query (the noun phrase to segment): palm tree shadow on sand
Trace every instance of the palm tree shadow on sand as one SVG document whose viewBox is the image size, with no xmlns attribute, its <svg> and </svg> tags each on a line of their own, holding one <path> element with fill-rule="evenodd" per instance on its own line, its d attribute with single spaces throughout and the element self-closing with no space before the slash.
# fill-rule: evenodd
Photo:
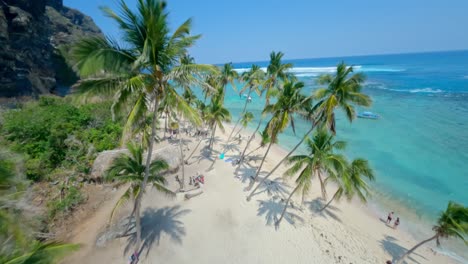
<svg viewBox="0 0 468 264">
<path fill-rule="evenodd" d="M 279 177 L 273 180 L 266 180 L 258 189 L 252 196 L 252 197 L 266 192 L 269 196 L 278 197 L 286 199 L 287 194 L 289 193 L 288 186 L 281 177 Z"/>
<path fill-rule="evenodd" d="M 330 205 L 325 209 L 321 211 L 319 210 L 325 206 L 325 203 L 322 198 L 317 198 L 309 202 L 305 202 L 306 205 L 308 205 L 309 210 L 315 214 L 317 214 L 326 218 L 330 217 L 331 218 L 341 223 L 342 223 L 342 221 L 335 212 L 340 212 L 340 209 L 332 205 Z"/>
<path fill-rule="evenodd" d="M 393 262 L 397 261 L 399 257 L 400 257 L 407 252 L 407 249 L 397 244 L 398 240 L 395 238 L 391 236 L 385 236 L 380 242 L 382 248 L 388 253 L 392 256 L 392 262 Z M 411 263 L 420 263 L 410 256 L 406 257 L 411 260 Z M 413 254 L 418 256 L 426 260 L 428 259 L 421 255 L 414 252 L 413 253 Z M 405 260 L 403 263 L 407 263 Z"/>
<path fill-rule="evenodd" d="M 257 200 L 259 207 L 257 211 L 257 216 L 264 216 L 267 226 L 272 226 L 272 225 L 276 227 L 276 223 L 278 220 L 284 208 L 284 202 L 281 202 L 281 199 L 271 199 L 267 200 Z M 284 220 L 286 220 L 291 225 L 295 226 L 296 222 L 303 222 L 303 218 L 293 212 L 298 209 L 289 207 L 287 211 L 284 216 Z"/>
<path fill-rule="evenodd" d="M 146 248 L 146 257 L 155 242 L 159 245 L 161 238 L 164 234 L 168 236 L 174 242 L 178 244 L 182 244 L 182 239 L 186 234 L 185 227 L 180 218 L 191 212 L 187 209 L 182 210 L 180 206 L 175 206 L 171 207 L 166 207 L 157 209 L 151 208 L 146 209 L 141 220 L 142 234 L 142 241 L 143 243 L 139 253 L 141 255 Z M 135 244 L 136 240 L 136 233 L 132 233 L 128 239 L 124 252 L 125 256 L 130 251 Z"/>
</svg>

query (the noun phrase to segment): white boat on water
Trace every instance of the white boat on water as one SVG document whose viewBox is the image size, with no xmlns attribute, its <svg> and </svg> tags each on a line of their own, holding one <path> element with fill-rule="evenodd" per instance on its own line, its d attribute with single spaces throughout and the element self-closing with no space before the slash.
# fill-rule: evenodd
<svg viewBox="0 0 468 264">
<path fill-rule="evenodd" d="M 380 116 L 377 114 L 367 111 L 366 112 L 358 113 L 357 116 L 359 118 L 376 119 L 378 119 Z"/>
</svg>

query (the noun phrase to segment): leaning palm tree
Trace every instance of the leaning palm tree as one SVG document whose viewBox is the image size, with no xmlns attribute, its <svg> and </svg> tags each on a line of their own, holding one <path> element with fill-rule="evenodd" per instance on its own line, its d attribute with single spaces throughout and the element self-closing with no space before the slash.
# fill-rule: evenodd
<svg viewBox="0 0 468 264">
<path fill-rule="evenodd" d="M 234 135 L 234 138 L 244 129 L 248 126 L 248 124 L 252 122 L 254 118 L 254 116 L 252 112 L 247 112 L 242 115 L 240 122 L 241 127 L 239 129 Z"/>
<path fill-rule="evenodd" d="M 226 88 L 229 83 L 232 87 L 235 92 L 237 92 L 235 82 L 239 77 L 239 75 L 237 71 L 233 69 L 232 63 L 226 63 L 221 67 L 219 77 L 219 82 L 222 87 L 224 87 L 223 100 L 226 93 Z"/>
<path fill-rule="evenodd" d="M 372 101 L 370 97 L 362 93 L 362 84 L 366 77 L 361 73 L 350 75 L 353 71 L 353 67 L 347 67 L 343 62 L 337 65 L 337 71 L 335 75 L 322 75 L 319 79 L 318 83 L 322 85 L 326 84 L 328 88 L 322 88 L 315 91 L 314 98 L 320 100 L 313 108 L 310 114 L 301 116 L 312 123 L 310 128 L 290 152 L 267 174 L 266 178 L 270 177 L 290 155 L 292 155 L 316 127 L 327 124 L 331 132 L 336 134 L 335 127 L 335 116 L 334 112 L 338 107 L 345 111 L 350 122 L 355 118 L 355 112 L 354 105 L 366 106 L 370 106 Z"/>
<path fill-rule="evenodd" d="M 325 184 L 329 181 L 335 182 L 339 186 L 335 193 L 326 205 L 319 210 L 321 211 L 325 210 L 334 200 L 339 201 L 342 197 L 346 197 L 350 201 L 356 194 L 361 201 L 361 202 L 365 203 L 367 202 L 367 198 L 370 194 L 368 183 L 365 181 L 373 181 L 375 178 L 373 171 L 370 167 L 367 160 L 359 158 L 352 161 L 352 162 L 349 166 L 347 165 L 346 169 L 343 173 L 337 174 L 333 174 L 325 179 Z"/>
<path fill-rule="evenodd" d="M 131 184 L 125 192 L 119 199 L 111 212 L 109 222 L 112 221 L 118 209 L 124 204 L 130 200 L 135 200 L 141 192 L 145 192 L 141 188 L 141 183 L 144 179 L 146 167 L 144 163 L 143 152 L 143 148 L 130 142 L 127 146 L 130 155 L 122 154 L 113 161 L 106 174 L 106 180 L 115 182 L 118 184 L 116 185 Z M 148 178 L 148 182 L 159 191 L 160 191 L 168 195 L 174 195 L 172 191 L 165 187 L 166 182 L 165 178 L 160 174 L 170 167 L 164 159 L 155 159 L 150 164 L 150 175 Z"/>
<path fill-rule="evenodd" d="M 224 91 L 223 87 L 218 88 L 218 92 L 212 99 L 206 110 L 206 119 L 209 125 L 212 130 L 212 133 L 209 146 L 211 150 L 213 149 L 215 133 L 218 126 L 223 133 L 224 131 L 223 122 L 231 122 L 231 116 L 229 110 L 225 108 L 223 104 L 223 99 L 222 101 Z"/>
<path fill-rule="evenodd" d="M 168 14 L 165 1 L 151 0 L 138 0 L 136 9 L 130 9 L 124 1 L 120 0 L 118 13 L 108 8 L 103 8 L 104 13 L 118 24 L 125 45 L 121 46 L 110 38 L 95 37 L 82 40 L 73 48 L 73 58 L 82 80 L 75 86 L 78 92 L 87 96 L 112 96 L 115 100 L 113 111 L 123 110 L 127 112 L 127 121 L 124 127 L 122 141 L 128 140 L 132 132 L 140 128 L 133 125 L 136 121 L 146 116 L 151 116 L 151 132 L 144 179 L 141 183 L 141 189 L 145 189 L 150 173 L 150 161 L 156 133 L 156 124 L 160 103 L 166 95 L 170 83 L 179 86 L 186 87 L 189 82 L 205 87 L 203 76 L 205 72 L 217 71 L 215 67 L 209 65 L 189 64 L 181 64 L 180 58 L 186 56 L 188 48 L 192 46 L 201 35 L 190 36 L 190 32 L 192 21 L 188 19 L 172 32 L 168 25 Z M 140 206 L 143 192 L 139 192 L 131 215 L 135 215 L 137 228 L 136 251 L 138 251 L 141 243 Z"/>
<path fill-rule="evenodd" d="M 302 94 L 302 90 L 304 87 L 304 83 L 300 82 L 289 82 L 285 83 L 276 103 L 269 105 L 264 109 L 263 113 L 270 113 L 272 117 L 266 128 L 268 131 L 271 139 L 272 139 L 265 153 L 254 179 L 256 180 L 261 171 L 262 167 L 272 145 L 276 141 L 278 134 L 284 131 L 288 126 L 290 124 L 294 134 L 295 132 L 294 114 L 300 113 L 302 114 L 306 113 L 310 110 L 312 101 L 311 98 Z M 248 201 L 259 187 L 268 178 L 264 178 L 251 193 L 247 198 Z"/>
<path fill-rule="evenodd" d="M 257 65 L 252 65 L 250 70 L 243 73 L 241 77 L 241 81 L 245 82 L 245 86 L 240 90 L 240 95 L 246 91 L 247 91 L 247 96 L 245 100 L 244 106 L 239 118 L 231 132 L 227 140 L 227 144 L 229 142 L 234 132 L 241 121 L 246 112 L 248 103 L 250 102 L 249 98 L 250 98 L 253 91 L 259 95 L 261 94 L 261 85 L 264 80 L 265 76 L 265 72 Z"/>
<path fill-rule="evenodd" d="M 169 89 L 166 95 L 161 104 L 166 106 L 168 113 L 174 113 L 173 121 L 174 119 L 178 125 L 182 123 L 182 119 L 186 120 L 196 127 L 198 127 L 201 125 L 202 121 L 196 110 L 186 101 L 184 97 L 180 96 L 174 89 Z M 185 190 L 185 169 L 184 154 L 182 144 L 182 136 L 179 129 L 179 135 L 178 139 L 179 147 L 181 155 L 181 172 L 182 176 L 180 182 L 180 190 Z"/>
<path fill-rule="evenodd" d="M 288 71 L 294 66 L 290 63 L 283 64 L 281 60 L 284 54 L 281 52 L 272 52 L 270 55 L 270 60 L 269 64 L 267 68 L 267 73 L 262 84 L 265 95 L 265 104 L 264 108 L 266 108 L 270 103 L 271 98 L 276 97 L 279 92 L 281 86 L 288 80 L 295 81 L 294 76 L 288 72 Z M 261 115 L 258 124 L 256 128 L 250 137 L 241 155 L 240 159 L 239 168 L 245 156 L 244 156 L 246 152 L 249 147 L 252 140 L 260 128 L 261 124 L 263 123 L 264 115 Z"/>
<path fill-rule="evenodd" d="M 277 223 L 278 226 L 287 208 L 290 199 L 295 192 L 300 189 L 302 190 L 302 203 L 304 200 L 304 196 L 309 192 L 312 177 L 317 176 L 319 179 L 321 185 L 322 193 L 323 195 L 325 186 L 322 179 L 323 174 L 326 173 L 330 177 L 338 177 L 335 175 L 343 173 L 346 167 L 346 158 L 342 155 L 333 153 L 333 149 L 342 149 L 344 146 L 344 142 L 340 141 L 332 142 L 332 138 L 323 130 L 319 130 L 315 135 L 313 139 L 306 139 L 308 154 L 304 155 L 296 155 L 288 158 L 288 163 L 292 165 L 284 174 L 286 176 L 292 176 L 301 171 L 296 181 L 296 186 L 288 198 L 280 218 Z"/>
<path fill-rule="evenodd" d="M 466 240 L 468 236 L 468 208 L 460 204 L 450 201 L 445 211 L 441 212 L 436 225 L 433 227 L 434 235 L 428 239 L 424 240 L 416 245 L 399 258 L 396 263 L 399 264 L 403 263 L 404 259 L 412 253 L 418 248 L 424 244 L 433 240 L 436 240 L 436 243 L 439 247 L 441 238 L 458 238 L 462 240 L 468 246 L 468 241 Z"/>
<path fill-rule="evenodd" d="M 353 105 L 365 106 L 366 108 L 372 104 L 371 98 L 361 92 L 362 88 L 362 84 L 366 77 L 361 73 L 356 73 L 350 76 L 349 76 L 353 71 L 353 66 L 348 66 L 343 62 L 337 65 L 337 70 L 335 75 L 324 75 L 319 77 L 318 82 L 321 85 L 326 85 L 329 87 L 319 89 L 315 91 L 315 98 L 319 100 L 317 104 L 313 107 L 317 110 L 317 119 L 327 126 L 332 133 L 336 134 L 336 126 L 334 109 L 339 106 L 345 113 L 347 118 L 351 123 L 355 118 L 357 114 Z"/>
</svg>

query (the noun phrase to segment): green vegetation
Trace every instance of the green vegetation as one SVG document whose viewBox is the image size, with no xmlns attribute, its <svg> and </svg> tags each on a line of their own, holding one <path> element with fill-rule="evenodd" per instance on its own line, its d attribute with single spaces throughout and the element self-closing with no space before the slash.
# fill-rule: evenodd
<svg viewBox="0 0 468 264">
<path fill-rule="evenodd" d="M 143 160 L 143 148 L 140 146 L 132 144 L 128 144 L 127 147 L 130 153 L 130 155 L 122 154 L 114 160 L 106 175 L 106 180 L 115 182 L 119 185 L 127 183 L 130 183 L 130 185 L 124 194 L 119 199 L 111 212 L 110 221 L 112 221 L 117 209 L 129 200 L 135 200 L 138 195 L 141 191 L 141 183 L 144 179 L 145 167 Z M 151 162 L 150 167 L 150 172 L 151 174 L 148 178 L 148 182 L 156 189 L 169 195 L 174 195 L 172 191 L 165 187 L 166 179 L 160 174 L 169 168 L 167 162 L 161 159 L 156 159 Z"/>
<path fill-rule="evenodd" d="M 6 143 L 14 150 L 25 155 L 26 159 L 25 165 L 27 178 L 34 181 L 51 180 L 55 170 L 62 168 L 75 170 L 80 173 L 88 173 L 94 157 L 93 153 L 116 147 L 121 135 L 121 125 L 111 120 L 110 103 L 91 104 L 80 106 L 75 106 L 68 100 L 55 97 L 41 97 L 39 101 L 26 103 L 19 109 L 8 111 L 4 116 L 4 121 L 1 132 Z"/>
<path fill-rule="evenodd" d="M 468 246 L 468 208 L 460 204 L 450 201 L 447 206 L 446 210 L 441 212 L 436 224 L 433 228 L 434 233 L 435 232 L 434 236 L 419 243 L 402 255 L 396 263 L 398 264 L 402 264 L 405 258 L 409 256 L 412 253 L 419 247 L 424 244 L 433 240 L 436 240 L 437 245 L 440 245 L 440 239 L 455 238 L 462 240 Z"/>
<path fill-rule="evenodd" d="M 76 206 L 81 203 L 84 199 L 83 195 L 82 195 L 77 187 L 73 186 L 71 186 L 66 193 L 66 194 L 63 198 L 51 201 L 48 205 L 49 209 L 49 216 L 50 218 L 54 218 L 58 213 L 66 213 L 70 211 Z"/>
<path fill-rule="evenodd" d="M 23 188 L 26 184 L 19 175 L 15 173 L 19 165 L 8 152 L 1 152 L 0 155 L 0 246 L 0 263 L 18 264 L 35 263 L 55 263 L 61 259 L 66 253 L 78 249 L 78 245 L 66 244 L 51 241 L 47 242 L 42 242 L 33 236 L 34 227 L 31 223 L 30 219 L 25 218 L 20 207 L 18 202 L 21 198 Z"/>
</svg>

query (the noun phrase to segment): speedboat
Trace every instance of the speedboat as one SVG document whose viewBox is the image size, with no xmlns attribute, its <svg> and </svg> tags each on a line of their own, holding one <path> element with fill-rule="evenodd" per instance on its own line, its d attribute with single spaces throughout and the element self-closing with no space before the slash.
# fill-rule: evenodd
<svg viewBox="0 0 468 264">
<path fill-rule="evenodd" d="M 378 119 L 379 117 L 380 116 L 376 114 L 371 112 L 366 111 L 366 112 L 359 113 L 358 112 L 357 117 L 361 118 L 374 119 Z"/>
</svg>

